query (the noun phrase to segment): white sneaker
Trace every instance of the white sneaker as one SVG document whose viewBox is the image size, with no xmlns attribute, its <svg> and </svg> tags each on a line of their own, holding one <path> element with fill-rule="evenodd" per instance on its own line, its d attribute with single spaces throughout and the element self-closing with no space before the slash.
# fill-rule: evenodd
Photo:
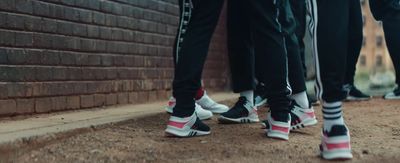
<svg viewBox="0 0 400 163">
<path fill-rule="evenodd" d="M 384 97 L 384 99 L 391 100 L 399 100 L 400 98 L 400 86 L 396 88 L 393 92 L 387 93 Z"/>
<path fill-rule="evenodd" d="M 195 106 L 195 110 L 200 120 L 204 120 L 209 119 L 213 116 L 213 113 L 210 111 L 204 109 L 199 105 L 196 102 Z M 176 103 L 176 99 L 173 97 L 171 97 L 168 102 L 168 106 L 164 109 L 169 113 L 172 114 L 173 112 L 173 108 L 175 107 Z"/>
<path fill-rule="evenodd" d="M 220 104 L 211 99 L 206 93 L 204 90 L 204 96 L 195 102 L 201 106 L 201 107 L 214 113 L 220 114 L 221 113 L 227 112 L 229 109 L 229 107 L 225 105 Z"/>
<path fill-rule="evenodd" d="M 210 129 L 206 124 L 202 123 L 196 115 L 195 112 L 192 116 L 184 118 L 177 117 L 171 116 L 168 123 L 167 127 L 165 131 L 167 134 L 167 136 L 186 137 L 190 137 L 208 135 L 210 134 Z"/>
</svg>

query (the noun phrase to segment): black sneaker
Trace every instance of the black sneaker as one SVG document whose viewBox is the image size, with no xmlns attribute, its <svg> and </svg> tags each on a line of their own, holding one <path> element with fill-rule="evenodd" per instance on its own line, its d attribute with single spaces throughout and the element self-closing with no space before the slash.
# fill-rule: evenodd
<svg viewBox="0 0 400 163">
<path fill-rule="evenodd" d="M 384 96 L 384 99 L 391 100 L 395 100 L 400 99 L 400 86 L 398 87 L 394 90 L 395 91 L 389 93 Z"/>
<path fill-rule="evenodd" d="M 226 112 L 221 114 L 218 120 L 219 120 L 220 123 L 254 123 L 259 122 L 258 114 L 257 113 L 257 109 L 253 106 L 250 103 L 245 97 L 240 97 L 236 104 L 235 104 L 233 108 Z"/>
<path fill-rule="evenodd" d="M 346 99 L 348 101 L 363 101 L 371 99 L 371 96 L 368 95 L 362 92 L 353 85 L 350 85 L 349 87 L 349 91 L 348 95 Z"/>
<path fill-rule="evenodd" d="M 259 83 L 256 87 L 255 93 L 254 96 L 254 103 L 256 107 L 259 107 L 265 105 L 267 102 L 265 85 L 263 83 Z"/>
</svg>

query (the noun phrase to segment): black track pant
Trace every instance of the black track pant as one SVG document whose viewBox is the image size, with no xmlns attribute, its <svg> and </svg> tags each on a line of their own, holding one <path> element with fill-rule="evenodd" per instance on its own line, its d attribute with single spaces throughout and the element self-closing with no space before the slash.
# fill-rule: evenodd
<svg viewBox="0 0 400 163">
<path fill-rule="evenodd" d="M 203 68 L 208 51 L 211 38 L 214 32 L 223 4 L 224 0 L 179 0 L 180 12 L 181 10 L 180 21 L 174 50 L 175 70 L 175 75 L 173 83 L 173 95 L 176 99 L 176 106 L 173 113 L 174 116 L 185 117 L 192 115 L 194 111 L 195 105 L 194 98 L 198 89 L 201 87 L 201 77 Z"/>
<path fill-rule="evenodd" d="M 349 22 L 349 31 L 347 64 L 345 79 L 344 84 L 349 84 L 353 85 L 357 62 L 359 57 L 362 46 L 363 38 L 363 24 L 362 11 L 361 7 L 360 0 L 348 0 L 350 1 Z"/>
<path fill-rule="evenodd" d="M 305 58 L 305 44 L 303 38 L 304 40 L 306 29 L 306 15 L 307 11 L 306 4 L 306 0 L 290 0 L 291 7 L 296 21 L 296 28 L 295 33 L 298 40 L 298 44 L 300 49 L 300 55 L 302 63 L 302 65 L 304 73 L 304 77 L 307 78 L 307 70 Z"/>
<path fill-rule="evenodd" d="M 230 64 L 232 76 L 232 83 L 233 91 L 237 93 L 248 90 L 253 90 L 255 86 L 254 77 L 258 79 L 262 77 L 262 68 L 253 70 L 255 69 L 254 61 L 254 45 L 253 34 L 249 25 L 250 24 L 249 13 L 237 12 L 242 8 L 242 4 L 241 0 L 228 0 L 228 44 Z M 282 26 L 282 30 L 284 33 L 287 53 L 288 57 L 289 79 L 293 93 L 298 93 L 306 90 L 305 84 L 303 64 L 301 60 L 299 44 L 298 43 L 299 39 L 295 36 L 295 29 L 297 32 L 297 27 L 292 14 L 290 10 L 289 6 L 284 6 L 282 5 L 280 9 L 279 21 Z M 285 13 L 285 8 L 289 8 L 286 12 Z"/>
<path fill-rule="evenodd" d="M 281 13 L 286 13 L 281 9 L 288 5 L 287 0 L 245 0 L 228 0 L 228 24 L 229 28 L 228 33 L 228 40 L 231 68 L 232 68 L 233 86 L 235 92 L 254 89 L 254 63 L 258 80 L 266 85 L 266 93 L 273 112 L 288 112 L 288 107 L 290 103 L 288 96 L 292 91 L 288 83 L 288 66 L 286 45 L 284 28 L 280 20 Z"/>
<path fill-rule="evenodd" d="M 393 15 L 389 16 L 388 16 L 381 21 L 383 21 L 383 25 L 385 36 L 387 47 L 389 52 L 395 69 L 396 77 L 396 82 L 399 87 L 400 85 L 400 10 L 398 10 L 397 13 L 393 13 Z"/>
<path fill-rule="evenodd" d="M 310 30 L 312 30 L 314 51 L 316 63 L 316 68 L 317 80 L 316 85 L 318 97 L 324 101 L 329 102 L 333 102 L 342 101 L 346 96 L 346 92 L 343 88 L 345 74 L 346 72 L 346 68 L 348 53 L 349 28 L 353 28 L 350 25 L 350 16 L 351 6 L 350 8 L 351 0 L 310 0 L 310 4 L 309 9 L 311 9 L 312 17 L 313 21 L 310 24 Z"/>
</svg>

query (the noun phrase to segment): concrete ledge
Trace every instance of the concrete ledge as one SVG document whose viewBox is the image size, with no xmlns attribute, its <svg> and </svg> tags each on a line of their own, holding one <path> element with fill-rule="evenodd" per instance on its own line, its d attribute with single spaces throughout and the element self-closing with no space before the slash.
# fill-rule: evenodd
<svg viewBox="0 0 400 163">
<path fill-rule="evenodd" d="M 35 118 L 30 118 L 22 120 L 0 122 L 0 148 L 5 147 L 15 146 L 18 142 L 22 142 L 43 136 L 48 135 L 66 132 L 73 130 L 80 129 L 91 128 L 112 123 L 117 123 L 140 117 L 151 115 L 164 112 L 165 101 L 161 102 L 153 103 L 150 104 L 132 105 L 112 107 L 105 109 L 99 109 L 80 111 L 69 113 L 64 113 L 51 116 Z M 227 93 L 217 93 L 210 96 L 215 100 L 221 102 L 221 101 L 230 100 L 237 97 L 235 94 Z"/>
</svg>

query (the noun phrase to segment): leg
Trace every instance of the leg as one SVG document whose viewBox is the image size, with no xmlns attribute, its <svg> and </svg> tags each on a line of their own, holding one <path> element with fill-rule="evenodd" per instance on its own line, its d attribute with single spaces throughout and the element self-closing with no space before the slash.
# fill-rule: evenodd
<svg viewBox="0 0 400 163">
<path fill-rule="evenodd" d="M 362 45 L 363 35 L 363 22 L 361 5 L 359 0 L 349 0 L 350 4 L 349 30 L 348 49 L 347 64 L 346 73 L 344 81 L 344 86 L 346 90 L 347 88 L 348 93 L 347 100 L 367 100 L 371 98 L 370 96 L 363 93 L 354 85 L 354 80 L 356 69 L 357 62 L 359 57 Z"/>
<path fill-rule="evenodd" d="M 223 0 L 183 0 L 179 3 L 182 12 L 175 50 L 175 75 L 173 83 L 173 94 L 176 99 L 176 105 L 167 125 L 166 133 L 180 137 L 187 137 L 199 135 L 205 135 L 210 134 L 210 130 L 208 126 L 202 123 L 194 112 L 195 110 L 195 97 L 197 92 L 201 86 L 201 77 L 202 71 L 207 54 L 210 41 L 213 33 L 217 24 L 221 9 L 223 4 Z"/>
<path fill-rule="evenodd" d="M 392 18 L 384 18 L 383 21 L 383 25 L 385 36 L 387 47 L 389 51 L 394 66 L 396 77 L 396 83 L 398 87 L 392 92 L 385 95 L 385 99 L 400 99 L 400 48 L 398 47 L 400 44 L 400 11 L 397 11 L 397 13 L 393 15 L 392 14 Z"/>
<path fill-rule="evenodd" d="M 297 38 L 299 47 L 300 49 L 300 55 L 302 63 L 304 78 L 307 78 L 307 69 L 305 59 L 305 47 L 304 40 L 306 29 L 306 1 L 304 0 L 290 0 L 291 7 L 296 21 L 296 29 L 295 33 Z"/>
<path fill-rule="evenodd" d="M 356 69 L 356 65 L 359 57 L 362 45 L 363 35 L 363 29 L 362 14 L 361 5 L 359 0 L 349 0 L 350 2 L 350 11 L 349 24 L 350 22 L 349 29 L 349 35 L 348 44 L 349 48 L 348 49 L 347 64 L 345 80 L 345 84 L 355 85 L 354 84 L 354 77 Z"/>
<path fill-rule="evenodd" d="M 222 123 L 251 123 L 259 121 L 257 113 L 254 107 L 254 93 L 253 91 L 255 86 L 254 77 L 254 50 L 251 35 L 250 23 L 248 13 L 243 6 L 243 3 L 247 3 L 240 0 L 229 0 L 228 3 L 228 46 L 232 81 L 233 91 L 240 94 L 239 100 L 237 102 L 230 110 L 220 115 L 218 120 Z"/>
<path fill-rule="evenodd" d="M 229 0 L 228 3 L 227 19 L 228 43 L 228 52 L 230 64 L 231 73 L 232 77 L 232 85 L 234 93 L 239 93 L 243 91 L 253 90 L 255 88 L 254 75 L 254 49 L 251 37 L 250 25 L 248 24 L 250 23 L 246 12 L 237 12 L 242 10 L 242 0 Z"/>
<path fill-rule="evenodd" d="M 255 0 L 248 0 L 246 6 L 251 13 L 251 20 L 252 30 L 254 34 L 256 61 L 257 71 L 259 71 L 260 77 L 260 82 L 265 83 L 268 101 L 271 109 L 271 113 L 267 119 L 270 121 L 270 127 L 267 134 L 268 136 L 287 140 L 289 132 L 290 124 L 289 108 L 290 102 L 289 96 L 291 92 L 288 82 L 287 59 L 287 52 L 284 33 L 282 25 L 279 20 L 279 13 L 284 12 L 280 10 L 283 6 L 287 6 L 289 5 L 287 0 L 267 0 L 263 1 Z M 286 130 L 284 131 L 275 131 L 273 126 L 280 126 L 278 127 Z"/>
<path fill-rule="evenodd" d="M 310 0 L 310 8 L 313 20 L 310 25 L 312 31 L 313 39 L 314 52 L 316 64 L 318 97 L 322 100 L 323 106 L 323 116 L 324 120 L 322 140 L 321 146 L 320 146 L 322 157 L 326 159 L 348 159 L 352 158 L 349 133 L 342 116 L 342 105 L 341 101 L 345 98 L 346 93 L 342 88 L 344 82 L 344 78 L 346 66 L 347 50 L 348 47 L 347 42 L 342 41 L 348 39 L 349 13 L 350 8 L 348 0 Z"/>
<path fill-rule="evenodd" d="M 200 84 L 202 71 L 208 50 L 209 44 L 213 33 L 217 24 L 220 12 L 223 2 L 222 0 L 196 0 L 192 1 L 188 0 L 182 0 L 192 2 L 190 3 L 184 3 L 182 7 L 187 10 L 187 12 L 183 10 L 181 27 L 187 23 L 187 29 L 178 32 L 178 37 L 179 41 L 177 44 L 176 62 L 175 75 L 173 83 L 173 94 L 176 99 L 176 106 L 173 115 L 180 117 L 185 117 L 193 114 L 194 108 L 194 98 L 198 90 L 201 86 Z M 187 14 L 190 14 L 188 21 L 184 19 Z M 191 9 L 191 5 L 193 5 L 193 9 Z M 181 36 L 183 32 L 184 37 Z"/>
</svg>

